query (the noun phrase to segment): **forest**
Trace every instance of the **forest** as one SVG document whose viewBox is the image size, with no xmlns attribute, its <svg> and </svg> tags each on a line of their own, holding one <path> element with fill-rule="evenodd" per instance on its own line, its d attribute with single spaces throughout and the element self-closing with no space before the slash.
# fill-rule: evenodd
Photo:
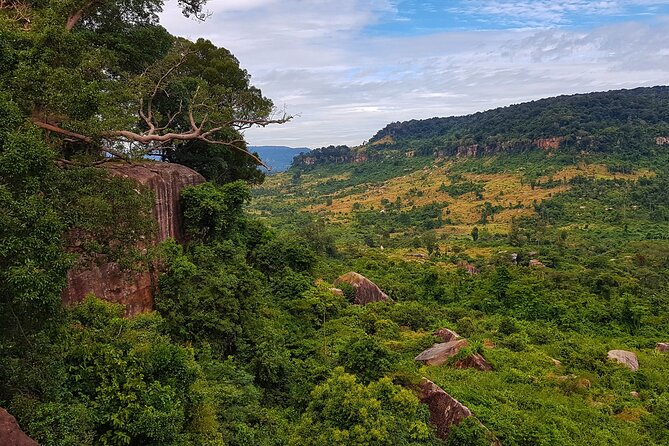
<svg viewBox="0 0 669 446">
<path fill-rule="evenodd" d="M 0 406 L 14 416 L 23 431 L 39 445 L 405 446 L 410 445 L 665 445 L 669 443 L 669 355 L 658 346 L 669 341 L 669 152 L 659 139 L 668 136 L 667 87 L 550 99 L 466 117 L 391 124 L 358 150 L 378 156 L 379 163 L 334 146 L 322 152 L 333 159 L 305 166 L 298 158 L 289 172 L 265 177 L 261 160 L 247 150 L 242 131 L 250 127 L 287 124 L 292 117 L 278 113 L 229 51 L 203 39 L 193 42 L 170 35 L 158 22 L 162 0 L 78 1 L 0 1 L 0 392 Z M 90 295 L 75 305 L 62 304 L 69 270 L 114 261 L 124 274 L 157 273 L 153 311 L 129 315 L 125 306 Z M 179 163 L 201 174 L 204 181 L 180 191 L 185 238 L 152 244 L 158 229 L 151 210 L 157 197 L 150 188 L 111 173 L 109 166 Z M 426 377 L 473 413 L 443 434 L 420 395 Z M 442 339 L 443 329 L 455 331 L 468 344 L 441 365 L 431 365 L 414 359 Z M 452 157 L 463 138 L 483 147 L 497 137 L 500 147 L 509 140 L 530 141 L 523 149 Z M 387 298 L 362 305 L 353 285 L 337 279 L 353 271 L 373 281 Z M 638 371 L 606 358 L 611 350 L 632 351 L 638 358 Z M 202 16 L 202 1 L 179 1 L 184 15 Z M 532 145 L 535 138 L 565 138 L 550 151 Z M 569 118 L 556 130 L 557 112 Z M 454 153 L 438 153 L 453 141 Z M 485 368 L 468 367 L 474 357 Z"/>
</svg>

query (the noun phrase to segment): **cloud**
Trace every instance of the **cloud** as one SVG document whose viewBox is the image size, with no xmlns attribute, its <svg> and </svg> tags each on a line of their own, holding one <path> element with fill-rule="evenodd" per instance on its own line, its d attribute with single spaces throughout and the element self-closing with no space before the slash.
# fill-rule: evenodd
<svg viewBox="0 0 669 446">
<path fill-rule="evenodd" d="M 203 24 L 184 19 L 173 4 L 168 5 L 161 21 L 171 32 L 191 38 L 204 37 L 231 50 L 253 77 L 252 81 L 279 107 L 299 116 L 288 124 L 247 131 L 249 143 L 261 145 L 286 145 L 315 147 L 332 144 L 359 144 L 391 121 L 463 114 L 549 96 L 665 83 L 669 64 L 669 34 L 665 33 L 669 20 L 658 16 L 642 22 L 630 21 L 588 29 L 572 27 L 449 31 L 422 35 L 389 37 L 366 33 L 368 27 L 403 16 L 396 0 L 289 0 L 210 1 L 213 15 Z M 548 8 L 528 13 L 532 20 L 560 20 L 567 13 L 580 7 L 610 12 L 631 2 L 587 2 L 576 0 L 560 2 L 560 8 L 550 6 L 553 2 L 540 0 L 536 2 L 471 0 L 459 5 L 487 4 L 491 14 L 513 15 L 521 4 L 545 4 Z M 651 7 L 660 2 L 637 0 L 635 4 Z M 234 5 L 243 5 L 248 8 L 234 9 Z"/>
<path fill-rule="evenodd" d="M 666 6 L 666 1 L 660 0 L 563 0 L 558 2 L 553 0 L 464 0 L 447 9 L 451 13 L 470 17 L 482 23 L 492 24 L 496 27 L 543 28 L 568 25 L 581 23 L 588 17 L 617 16 L 637 14 L 652 14 L 658 7 Z"/>
</svg>

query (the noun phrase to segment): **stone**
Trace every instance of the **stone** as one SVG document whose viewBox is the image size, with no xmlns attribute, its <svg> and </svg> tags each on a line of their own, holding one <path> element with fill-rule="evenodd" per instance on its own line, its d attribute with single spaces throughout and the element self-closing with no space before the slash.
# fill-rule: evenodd
<svg viewBox="0 0 669 446">
<path fill-rule="evenodd" d="M 630 395 L 632 398 L 636 398 L 636 399 L 640 398 L 640 396 L 639 392 L 635 391 L 631 391 L 630 394 Z"/>
<path fill-rule="evenodd" d="M 483 356 L 477 353 L 474 353 L 466 358 L 455 363 L 455 367 L 459 369 L 471 368 L 476 369 L 482 371 L 492 371 L 493 367 L 487 362 Z"/>
<path fill-rule="evenodd" d="M 21 429 L 15 418 L 4 409 L 0 408 L 0 446 L 39 446 L 37 442 L 36 442 L 26 435 Z"/>
<path fill-rule="evenodd" d="M 337 296 L 344 296 L 344 291 L 338 288 L 333 287 L 327 289 L 333 294 Z"/>
<path fill-rule="evenodd" d="M 629 351 L 621 350 L 610 350 L 607 354 L 608 359 L 613 360 L 625 366 L 631 370 L 635 371 L 639 369 L 639 365 L 637 357 L 635 353 Z"/>
<path fill-rule="evenodd" d="M 455 399 L 434 383 L 426 378 L 423 378 L 420 384 L 420 391 L 419 400 L 428 406 L 430 414 L 429 422 L 436 428 L 438 437 L 445 440 L 448 436 L 451 430 L 452 426 L 456 425 L 466 418 L 473 416 L 472 411 Z"/>
<path fill-rule="evenodd" d="M 661 342 L 656 344 L 656 351 L 661 353 L 665 353 L 669 352 L 669 343 L 663 343 Z"/>
<path fill-rule="evenodd" d="M 430 415 L 429 420 L 430 424 L 436 428 L 436 436 L 442 440 L 447 440 L 453 426 L 457 425 L 465 419 L 474 416 L 470 409 L 451 396 L 441 388 L 427 378 L 423 378 L 419 385 L 419 399 L 423 404 L 427 405 Z M 487 433 L 491 446 L 502 446 L 499 441 L 484 425 L 479 422 L 481 426 Z"/>
<path fill-rule="evenodd" d="M 345 283 L 355 288 L 354 304 L 363 305 L 374 302 L 383 301 L 392 301 L 377 285 L 365 277 L 355 272 L 348 272 L 335 280 L 333 285 L 337 286 Z"/>
<path fill-rule="evenodd" d="M 552 358 L 549 358 L 551 362 L 552 362 L 555 367 L 562 367 L 562 362 L 556 359 L 551 357 Z"/>
<path fill-rule="evenodd" d="M 554 150 L 559 149 L 561 142 L 565 139 L 562 137 L 553 137 L 551 138 L 542 138 L 534 140 L 533 142 L 535 146 L 545 151 Z"/>
<path fill-rule="evenodd" d="M 153 298 L 157 285 L 157 271 L 149 271 L 133 273 L 122 270 L 118 263 L 110 262 L 98 265 L 92 265 L 83 269 L 71 269 L 67 275 L 67 285 L 61 296 L 62 302 L 66 305 L 72 305 L 83 301 L 87 295 L 91 294 L 103 300 L 124 305 L 126 317 L 153 310 Z"/>
<path fill-rule="evenodd" d="M 444 342 L 448 342 L 453 341 L 461 337 L 454 331 L 447 328 L 441 328 L 434 333 L 435 336 L 439 338 Z"/>
<path fill-rule="evenodd" d="M 67 285 L 60 296 L 64 305 L 71 305 L 83 301 L 87 295 L 92 294 L 99 298 L 124 305 L 126 309 L 126 317 L 153 310 L 153 297 L 155 293 L 160 265 L 155 264 L 147 265 L 147 270 L 142 272 L 123 271 L 118 263 L 108 261 L 102 256 L 91 264 L 71 269 L 67 276 Z M 180 242 L 184 242 L 186 238 L 183 227 L 183 217 L 180 202 L 180 194 L 184 187 L 199 184 L 205 181 L 204 177 L 190 168 L 177 164 L 145 161 L 138 163 L 108 163 L 103 165 L 112 175 L 130 179 L 152 190 L 155 198 L 152 214 L 157 223 L 158 230 L 155 240 L 145 241 L 150 245 L 161 242 L 171 237 Z"/>
<path fill-rule="evenodd" d="M 112 175 L 128 178 L 152 190 L 155 196 L 153 215 L 158 225 L 157 243 L 163 241 L 170 237 L 181 243 L 185 241 L 185 237 L 183 225 L 183 216 L 180 201 L 180 194 L 185 187 L 200 184 L 205 182 L 205 178 L 197 172 L 185 166 L 173 163 L 151 162 L 142 162 L 140 163 L 110 163 L 103 165 Z"/>
<path fill-rule="evenodd" d="M 543 264 L 540 260 L 536 259 L 531 259 L 529 262 L 529 267 L 541 268 L 545 268 L 545 264 Z"/>
<path fill-rule="evenodd" d="M 416 360 L 426 365 L 437 366 L 444 364 L 450 358 L 456 355 L 463 348 L 469 345 L 468 341 L 465 338 L 448 342 L 435 344 L 430 348 L 424 351 L 414 358 Z"/>
</svg>

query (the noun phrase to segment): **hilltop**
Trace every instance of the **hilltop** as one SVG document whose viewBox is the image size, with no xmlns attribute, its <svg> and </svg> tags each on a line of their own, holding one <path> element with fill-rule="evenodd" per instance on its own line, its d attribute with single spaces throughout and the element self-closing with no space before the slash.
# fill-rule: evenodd
<svg viewBox="0 0 669 446">
<path fill-rule="evenodd" d="M 335 146 L 324 147 L 297 157 L 294 163 L 295 167 L 327 163 L 361 162 L 372 159 L 377 160 L 399 155 L 451 157 L 522 153 L 538 149 L 549 151 L 557 150 L 575 152 L 609 153 L 637 161 L 640 157 L 653 154 L 655 144 L 668 144 L 669 128 L 669 87 L 661 87 L 643 88 L 554 97 L 463 116 L 394 122 L 377 132 L 368 142 L 359 147 Z"/>
</svg>

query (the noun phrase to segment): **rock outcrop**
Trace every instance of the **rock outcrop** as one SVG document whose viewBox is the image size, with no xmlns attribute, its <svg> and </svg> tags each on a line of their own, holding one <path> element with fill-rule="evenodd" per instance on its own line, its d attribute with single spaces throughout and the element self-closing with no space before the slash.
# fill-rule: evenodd
<svg viewBox="0 0 669 446">
<path fill-rule="evenodd" d="M 347 284 L 353 287 L 355 290 L 354 304 L 365 305 L 369 303 L 381 301 L 392 301 L 377 285 L 365 277 L 355 272 L 348 272 L 335 280 L 333 285 L 338 286 L 342 284 Z"/>
<path fill-rule="evenodd" d="M 427 378 L 423 378 L 419 386 L 419 400 L 428 406 L 430 416 L 429 421 L 436 429 L 437 437 L 443 440 L 447 439 L 453 427 L 469 417 L 473 417 L 471 410 L 451 396 L 441 388 Z M 479 422 L 481 426 L 486 432 L 492 446 L 501 446 L 501 443 L 495 437 L 484 425 Z"/>
<path fill-rule="evenodd" d="M 0 446 L 39 446 L 38 443 L 33 440 L 22 431 L 15 418 L 4 409 L 0 408 Z"/>
<path fill-rule="evenodd" d="M 152 310 L 157 276 L 156 265 L 150 265 L 147 271 L 136 273 L 123 271 L 117 263 L 100 260 L 96 264 L 70 270 L 67 277 L 67 285 L 62 294 L 62 302 L 67 305 L 83 301 L 88 294 L 92 294 L 102 299 L 124 305 L 128 316 Z M 110 163 L 105 166 L 112 175 L 128 178 L 152 190 L 155 197 L 153 216 L 157 223 L 158 231 L 155 239 L 149 243 L 161 242 L 170 237 L 182 243 L 185 239 L 182 211 L 180 204 L 180 194 L 184 187 L 199 184 L 205 181 L 204 177 L 190 168 L 176 164 L 152 162 L 126 164 Z"/>
<path fill-rule="evenodd" d="M 454 365 L 457 369 L 473 368 L 482 371 L 492 371 L 493 369 L 492 365 L 485 360 L 480 354 L 474 353 L 466 358 L 458 361 Z"/>
<path fill-rule="evenodd" d="M 434 335 L 441 339 L 444 342 L 448 342 L 456 340 L 460 338 L 460 336 L 454 331 L 447 328 L 441 328 L 434 333 Z"/>
<path fill-rule="evenodd" d="M 430 414 L 429 422 L 437 429 L 437 436 L 442 439 L 446 439 L 454 425 L 456 425 L 466 418 L 472 416 L 471 410 L 455 399 L 434 383 L 426 378 L 423 378 L 420 384 L 420 389 L 419 400 L 428 406 Z"/>
<path fill-rule="evenodd" d="M 554 150 L 559 149 L 560 145 L 564 139 L 563 137 L 553 137 L 551 138 L 542 138 L 534 140 L 533 142 L 535 146 L 545 151 Z"/>
<path fill-rule="evenodd" d="M 529 262 L 528 266 L 530 267 L 537 268 L 545 268 L 546 266 L 540 260 L 536 259 L 531 259 Z"/>
<path fill-rule="evenodd" d="M 639 369 L 639 365 L 637 357 L 635 353 L 629 351 L 621 350 L 610 350 L 607 354 L 608 359 L 613 360 L 625 366 L 631 370 L 635 371 Z"/>
<path fill-rule="evenodd" d="M 436 344 L 421 353 L 414 359 L 426 365 L 437 366 L 444 364 L 452 357 L 459 353 L 461 349 L 470 345 L 466 339 L 461 339 L 457 340 Z"/>
<path fill-rule="evenodd" d="M 158 225 L 157 241 L 159 242 L 171 237 L 179 242 L 183 242 L 185 238 L 183 227 L 183 217 L 180 202 L 181 191 L 187 186 L 196 185 L 204 182 L 205 178 L 194 170 L 178 164 L 168 163 L 147 162 L 143 163 L 112 163 L 104 165 L 111 174 L 132 180 L 152 190 L 155 196 L 153 215 Z"/>
<path fill-rule="evenodd" d="M 669 343 L 657 343 L 656 346 L 656 351 L 660 352 L 661 353 L 665 353 L 669 352 Z"/>
</svg>

